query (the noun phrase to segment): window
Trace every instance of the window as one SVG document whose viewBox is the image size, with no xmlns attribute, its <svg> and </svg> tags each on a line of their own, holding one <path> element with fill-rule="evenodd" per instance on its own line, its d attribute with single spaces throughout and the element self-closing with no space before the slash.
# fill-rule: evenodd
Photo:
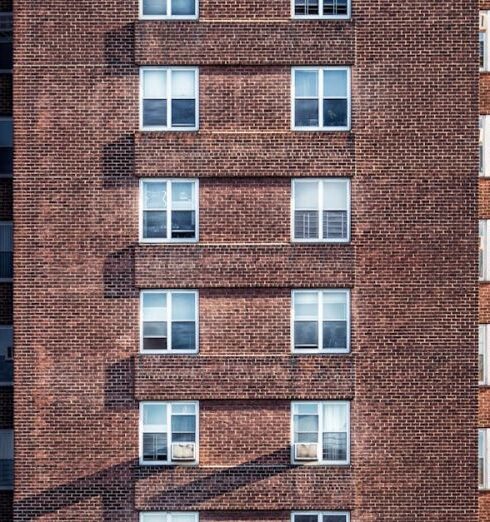
<svg viewBox="0 0 490 522">
<path fill-rule="evenodd" d="M 6 176 L 8 177 L 12 176 L 13 168 L 13 125 L 11 117 L 0 117 L 0 177 Z"/>
<path fill-rule="evenodd" d="M 487 38 L 486 34 L 487 28 L 487 11 L 480 11 L 480 21 L 479 44 L 479 59 L 480 71 L 485 71 L 488 69 L 487 56 Z"/>
<path fill-rule="evenodd" d="M 0 222 L 0 280 L 5 280 L 10 281 L 13 276 L 13 256 L 12 252 L 13 248 L 13 231 L 11 222 Z"/>
<path fill-rule="evenodd" d="M 164 242 L 188 242 L 197 241 L 198 236 L 197 223 L 198 182 L 194 180 L 176 180 L 152 179 L 140 181 L 140 192 L 141 196 L 140 207 L 140 241 L 145 242 L 159 243 Z"/>
<path fill-rule="evenodd" d="M 331 290 L 298 290 L 292 292 L 292 310 L 293 352 L 302 353 L 315 353 L 319 352 L 332 353 L 344 353 L 349 351 L 350 339 L 350 294 L 348 290 L 339 289 Z"/>
<path fill-rule="evenodd" d="M 344 179 L 331 178 L 320 180 L 293 180 L 293 186 L 292 190 L 293 196 L 293 240 L 303 242 L 348 242 L 350 238 L 350 180 Z"/>
<path fill-rule="evenodd" d="M 292 460 L 296 463 L 316 463 L 336 465 L 348 464 L 350 459 L 350 435 L 349 431 L 350 417 L 350 403 L 345 401 L 330 401 L 326 402 L 292 402 L 292 423 L 293 429 Z"/>
<path fill-rule="evenodd" d="M 14 465 L 13 467 L 14 459 L 14 441 L 13 430 L 9 429 L 0 429 L 0 490 L 8 490 L 13 489 Z"/>
<path fill-rule="evenodd" d="M 485 281 L 489 280 L 488 247 L 488 220 L 479 220 L 479 235 L 480 239 L 479 246 L 479 277 L 480 281 Z"/>
<path fill-rule="evenodd" d="M 199 517 L 198 513 L 192 512 L 149 512 L 145 513 L 140 513 L 140 522 L 199 522 Z"/>
<path fill-rule="evenodd" d="M 0 386 L 5 385 L 11 385 L 13 381 L 13 331 L 12 326 L 0 326 Z"/>
<path fill-rule="evenodd" d="M 314 19 L 318 18 L 333 19 L 346 19 L 350 18 L 350 0 L 292 0 L 292 13 L 294 18 L 299 18 Z"/>
<path fill-rule="evenodd" d="M 198 436 L 198 402 L 145 402 L 140 404 L 140 463 L 149 465 L 182 464 L 197 464 L 198 456 L 197 440 Z"/>
<path fill-rule="evenodd" d="M 478 481 L 480 489 L 489 489 L 489 471 L 488 467 L 489 463 L 488 454 L 489 445 L 488 443 L 489 433 L 489 429 L 486 428 L 478 430 Z"/>
<path fill-rule="evenodd" d="M 162 290 L 146 290 L 141 292 L 141 316 L 142 320 L 141 329 L 141 352 L 158 354 L 171 353 L 196 353 L 198 344 L 197 335 L 198 295 L 196 291 L 179 290 L 174 291 Z"/>
<path fill-rule="evenodd" d="M 140 77 L 141 81 L 140 87 L 141 91 L 140 123 L 142 130 L 154 130 L 158 131 L 173 130 L 181 131 L 190 130 L 196 130 L 198 126 L 198 70 L 194 68 L 178 68 L 146 67 L 141 69 Z"/>
<path fill-rule="evenodd" d="M 197 0 L 140 0 L 140 18 L 147 19 L 197 19 Z"/>
<path fill-rule="evenodd" d="M 350 522 L 350 516 L 348 512 L 333 512 L 329 511 L 327 512 L 298 512 L 292 514 L 292 522 Z"/>
<path fill-rule="evenodd" d="M 13 49 L 12 38 L 13 16 L 12 12 L 2 12 L 0 15 L 0 71 L 5 72 L 11 72 L 13 67 Z"/>
<path fill-rule="evenodd" d="M 299 67 L 292 69 L 292 94 L 293 98 L 292 117 L 293 130 L 350 130 L 350 67 L 325 67 L 321 68 Z"/>
</svg>

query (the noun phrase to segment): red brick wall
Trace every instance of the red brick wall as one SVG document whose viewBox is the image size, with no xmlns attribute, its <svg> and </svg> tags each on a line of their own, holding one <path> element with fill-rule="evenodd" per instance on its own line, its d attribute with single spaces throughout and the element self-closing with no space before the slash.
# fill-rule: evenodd
<svg viewBox="0 0 490 522">
<path fill-rule="evenodd" d="M 16 126 L 15 191 L 16 493 L 15 521 L 137 521 L 137 509 L 199 509 L 204 520 L 287 520 L 290 509 L 351 509 L 353 522 L 394 521 L 477 522 L 476 445 L 477 407 L 476 365 L 477 327 L 477 89 L 476 6 L 447 0 L 429 5 L 421 0 L 392 5 L 355 0 L 353 22 L 296 24 L 289 20 L 289 2 L 201 2 L 201 21 L 187 24 L 137 24 L 137 1 L 69 2 L 16 2 L 16 62 L 14 88 Z M 290 289 L 317 286 L 353 287 L 353 353 L 346 356 L 291 357 L 288 337 Z M 139 246 L 137 235 L 138 176 L 189 176 L 201 178 L 201 243 L 187 246 Z M 146 287 L 198 288 L 201 296 L 201 354 L 180 358 L 138 356 L 137 315 L 139 289 Z M 290 245 L 289 240 L 289 189 L 292 176 L 352 176 L 353 240 L 351 245 Z M 138 400 L 169 400 L 185 397 L 201 400 L 201 465 L 196 468 L 140 468 L 137 463 Z M 140 63 L 187 63 L 200 65 L 200 131 L 195 133 L 142 133 L 138 131 L 138 67 Z M 288 464 L 290 399 L 353 399 L 352 467 L 293 467 Z M 307 63 L 353 65 L 353 133 L 294 132 L 290 131 L 290 66 Z M 183 33 L 189 45 L 178 45 Z"/>
</svg>

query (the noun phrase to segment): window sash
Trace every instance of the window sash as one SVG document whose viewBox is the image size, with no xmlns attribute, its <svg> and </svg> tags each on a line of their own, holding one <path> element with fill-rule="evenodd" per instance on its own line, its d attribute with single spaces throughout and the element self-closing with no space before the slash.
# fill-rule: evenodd
<svg viewBox="0 0 490 522">
<path fill-rule="evenodd" d="M 188 461 L 193 464 L 197 462 L 197 451 L 199 428 L 199 408 L 197 402 L 187 401 L 181 402 L 144 402 L 140 403 L 140 450 L 140 464 L 151 465 L 159 465 L 172 464 L 171 451 L 171 447 L 174 440 L 174 434 L 182 432 L 175 432 L 173 426 L 173 417 L 178 416 L 194 416 L 195 420 L 195 428 L 194 432 L 189 431 L 184 433 L 193 433 L 194 437 L 194 444 L 196 444 L 196 457 L 194 461 Z M 144 455 L 144 447 L 143 443 L 145 434 L 160 434 L 166 436 L 167 448 L 167 460 L 145 460 Z M 143 412 L 146 405 L 160 406 L 166 409 L 166 418 L 165 429 L 159 431 L 155 428 L 149 428 L 145 426 Z M 184 414 L 174 413 L 174 408 L 176 405 L 183 406 L 181 405 L 192 406 L 193 412 Z"/>
<path fill-rule="evenodd" d="M 328 516 L 336 516 L 334 517 L 344 516 L 343 522 L 350 522 L 350 513 L 345 511 L 324 511 L 320 512 L 304 511 L 299 512 L 293 512 L 291 515 L 291 522 L 301 522 L 301 517 L 304 516 L 310 516 L 308 517 L 317 516 L 317 522 L 324 522 L 325 520 L 328 522 Z"/>
<path fill-rule="evenodd" d="M 199 296 L 197 291 L 191 290 L 180 290 L 176 291 L 162 290 L 145 290 L 140 293 L 140 353 L 153 354 L 159 354 L 164 355 L 168 353 L 175 354 L 198 353 L 198 321 L 199 315 L 198 311 L 199 305 Z M 166 323 L 166 335 L 167 343 L 165 349 L 144 349 L 144 343 L 145 339 L 156 338 L 161 338 L 161 335 L 145 335 L 144 331 L 145 323 L 156 322 L 154 321 L 145 321 L 144 302 L 144 295 L 153 294 L 162 294 L 166 295 L 166 302 L 167 318 L 162 318 L 161 323 Z M 182 349 L 175 349 L 173 341 L 173 325 L 183 323 L 194 323 L 194 348 Z M 190 294 L 194 296 L 194 300 L 193 319 L 174 319 L 173 303 L 172 300 L 176 294 Z"/>
<path fill-rule="evenodd" d="M 329 289 L 327 290 L 293 290 L 291 300 L 291 328 L 292 350 L 295 353 L 316 353 L 320 352 L 327 353 L 348 353 L 350 349 L 350 291 L 345 289 Z M 329 320 L 333 322 L 345 322 L 346 334 L 346 348 L 324 348 L 324 323 L 329 322 Z M 296 343 L 296 323 L 303 322 L 317 322 L 317 347 L 308 347 L 300 348 Z M 325 315 L 324 310 L 324 296 L 337 293 L 345 295 L 346 316 L 344 320 L 332 319 Z M 316 295 L 316 301 L 317 311 L 316 315 L 296 315 L 296 301 L 297 295 L 306 294 Z"/>
<path fill-rule="evenodd" d="M 488 253 L 489 242 L 488 235 L 488 220 L 479 220 L 479 236 L 480 240 L 479 251 L 479 281 L 487 281 L 489 278 Z"/>
<path fill-rule="evenodd" d="M 189 519 L 192 518 L 193 522 L 199 522 L 199 512 L 153 512 L 147 511 L 149 512 L 141 512 L 140 515 L 139 522 L 180 522 L 184 516 Z"/>
<path fill-rule="evenodd" d="M 331 0 L 329 2 L 326 0 L 318 0 L 318 14 L 300 14 L 296 12 L 296 5 L 303 4 L 307 4 L 309 0 L 291 0 L 291 12 L 292 18 L 307 19 L 316 19 L 320 18 L 327 19 L 350 19 L 351 15 L 351 0 L 346 1 L 347 12 L 344 14 L 325 14 L 325 4 L 330 3 L 336 8 L 339 0 Z"/>
<path fill-rule="evenodd" d="M 0 280 L 9 281 L 13 279 L 13 227 L 12 222 L 0 222 Z"/>
<path fill-rule="evenodd" d="M 320 130 L 335 131 L 350 130 L 351 122 L 351 74 L 350 67 L 333 66 L 329 67 L 314 68 L 310 67 L 296 67 L 292 69 L 291 79 L 292 83 L 291 89 L 292 97 L 292 102 L 291 117 L 293 130 Z M 324 100 L 346 100 L 347 110 L 346 125 L 340 126 L 328 126 L 324 125 Z M 324 96 L 324 76 L 326 71 L 346 71 L 346 96 Z M 296 125 L 296 100 L 316 100 L 318 104 L 317 114 L 318 118 L 318 125 Z M 317 96 L 297 96 L 296 91 L 296 73 L 302 71 L 309 71 L 317 73 Z"/>
<path fill-rule="evenodd" d="M 5 385 L 10 386 L 13 381 L 13 326 L 4 326 L 0 325 L 0 386 Z"/>
<path fill-rule="evenodd" d="M 140 70 L 140 129 L 150 131 L 194 131 L 198 129 L 199 115 L 199 69 L 188 67 L 142 67 Z M 154 98 L 157 100 L 166 100 L 166 125 L 145 125 L 144 120 L 144 101 L 152 98 L 145 97 L 144 92 L 145 72 L 156 71 L 165 72 L 166 94 L 166 98 Z M 194 100 L 194 125 L 175 125 L 172 123 L 173 113 L 173 102 L 179 100 Z M 173 96 L 172 81 L 173 72 L 183 72 L 185 71 L 192 72 L 194 76 L 194 87 L 193 85 L 194 95 L 191 97 Z"/>
<path fill-rule="evenodd" d="M 490 345 L 490 325 L 486 324 L 480 324 L 479 327 L 479 385 L 485 386 L 490 384 L 489 360 L 489 356 L 488 352 Z"/>
<path fill-rule="evenodd" d="M 292 240 L 296 242 L 324 242 L 328 243 L 345 242 L 350 242 L 350 222 L 351 218 L 350 185 L 350 179 L 340 178 L 325 178 L 313 180 L 297 179 L 292 180 L 291 228 L 292 234 Z M 325 213 L 346 212 L 345 234 L 340 237 L 325 237 Z M 298 237 L 297 230 L 297 212 L 307 212 L 316 213 L 317 232 L 314 236 L 304 233 L 309 237 Z M 337 183 L 345 183 L 346 187 L 346 196 L 344 204 L 342 208 L 331 208 L 324 204 L 325 195 L 329 189 L 329 185 L 333 185 Z M 316 187 L 316 198 L 315 207 L 311 208 L 297 203 L 297 194 L 300 184 L 305 185 L 310 184 Z"/>
<path fill-rule="evenodd" d="M 483 72 L 487 70 L 487 37 L 486 32 L 480 30 L 479 35 L 479 65 L 480 63 L 479 69 Z"/>
<path fill-rule="evenodd" d="M 478 430 L 478 475 L 479 489 L 489 489 L 490 484 L 489 453 L 489 435 L 490 429 L 486 428 L 482 428 Z"/>
<path fill-rule="evenodd" d="M 183 19 L 197 19 L 199 15 L 198 11 L 199 7 L 198 1 L 196 0 L 193 1 L 194 5 L 194 14 L 173 14 L 173 0 L 163 0 L 166 7 L 166 14 L 144 14 L 144 1 L 140 0 L 139 15 L 140 19 L 153 20 L 163 19 L 161 20 L 170 19 L 176 20 Z"/>
<path fill-rule="evenodd" d="M 328 465 L 342 465 L 350 463 L 350 401 L 339 401 L 303 402 L 293 402 L 291 408 L 291 421 L 292 461 L 296 463 L 294 452 L 294 445 L 297 441 L 296 433 L 311 433 L 309 432 L 299 432 L 296 423 L 296 417 L 308 414 L 301 414 L 299 407 L 302 405 L 316 406 L 318 418 L 317 451 L 317 458 L 315 462 Z M 328 425 L 328 417 L 325 419 L 325 407 L 331 405 L 336 405 L 345 407 L 346 423 L 346 430 L 341 432 L 335 432 L 345 434 L 346 440 L 346 460 L 328 460 L 323 458 L 323 450 L 325 435 L 332 434 L 333 432 L 324 431 L 324 427 Z M 315 415 L 313 413 L 309 415 Z"/>
<path fill-rule="evenodd" d="M 154 178 L 140 180 L 140 219 L 139 228 L 140 242 L 149 243 L 164 243 L 168 242 L 181 243 L 197 242 L 199 233 L 198 227 L 199 221 L 199 180 L 195 179 L 180 179 L 174 178 L 170 179 Z M 157 208 L 147 208 L 145 200 L 145 186 L 149 185 L 152 183 L 164 183 L 166 187 L 166 207 L 162 206 Z M 173 220 L 177 212 L 193 212 L 194 220 L 194 233 L 193 237 L 173 237 L 173 234 L 180 231 L 172 228 Z M 146 215 L 154 212 L 165 212 L 165 222 L 166 234 L 158 237 L 147 237 L 145 234 L 144 224 Z M 188 184 L 192 186 L 193 198 L 188 209 L 174 209 L 175 205 L 173 201 L 173 189 L 175 184 Z"/>
</svg>

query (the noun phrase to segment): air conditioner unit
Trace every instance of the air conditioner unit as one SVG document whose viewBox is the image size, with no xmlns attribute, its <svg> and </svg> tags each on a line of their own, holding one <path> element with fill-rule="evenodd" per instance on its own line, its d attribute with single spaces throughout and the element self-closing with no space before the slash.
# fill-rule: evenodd
<svg viewBox="0 0 490 522">
<path fill-rule="evenodd" d="M 187 442 L 183 443 L 172 443 L 171 448 L 171 455 L 172 461 L 192 461 L 196 460 L 196 447 L 195 443 L 190 443 Z"/>
<path fill-rule="evenodd" d="M 294 457 L 296 461 L 314 461 L 318 460 L 318 443 L 295 443 L 294 446 Z"/>
<path fill-rule="evenodd" d="M 487 27 L 487 13 L 483 12 L 480 12 L 479 19 L 479 30 L 482 31 L 486 31 Z"/>
</svg>

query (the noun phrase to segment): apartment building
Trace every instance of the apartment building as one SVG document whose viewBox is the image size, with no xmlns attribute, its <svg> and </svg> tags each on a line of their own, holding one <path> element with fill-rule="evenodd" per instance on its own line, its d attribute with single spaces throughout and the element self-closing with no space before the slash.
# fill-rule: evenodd
<svg viewBox="0 0 490 522">
<path fill-rule="evenodd" d="M 476 5 L 455 1 L 386 3 L 363 0 L 227 1 L 193 0 L 14 1 L 14 206 L 2 219 L 14 222 L 13 315 L 2 311 L 4 325 L 14 324 L 14 437 L 0 447 L 15 451 L 13 514 L 1 511 L 0 520 L 94 522 L 366 522 L 389 521 L 474 522 L 478 521 L 477 367 L 477 86 Z M 13 147 L 6 130 L 1 142 Z"/>
</svg>

